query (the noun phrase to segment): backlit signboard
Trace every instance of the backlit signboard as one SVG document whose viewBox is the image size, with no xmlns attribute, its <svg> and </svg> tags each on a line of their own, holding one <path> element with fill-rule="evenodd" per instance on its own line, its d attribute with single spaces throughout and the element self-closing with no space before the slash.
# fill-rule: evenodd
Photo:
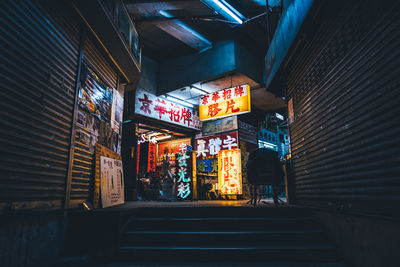
<svg viewBox="0 0 400 267">
<path fill-rule="evenodd" d="M 144 90 L 138 89 L 135 94 L 135 114 L 138 114 L 155 119 L 164 121 L 182 126 L 193 129 L 200 130 L 201 128 L 201 123 L 200 123 L 197 110 L 183 106 L 160 97 L 158 97 Z"/>
<path fill-rule="evenodd" d="M 224 194 L 231 195 L 235 195 L 242 194 L 242 177 L 241 158 L 241 154 L 240 149 L 234 149 L 230 150 L 223 150 L 219 151 L 218 158 L 218 183 L 219 193 Z"/>
<path fill-rule="evenodd" d="M 249 85 L 242 85 L 222 90 L 202 96 L 199 100 L 199 115 L 200 121 L 214 120 L 214 119 L 226 117 L 240 114 L 247 113 L 251 111 L 250 95 L 250 89 Z"/>
<path fill-rule="evenodd" d="M 176 190 L 176 195 L 179 199 L 184 200 L 192 198 L 193 184 L 192 173 L 192 159 L 191 152 L 187 151 L 186 145 L 182 144 L 177 155 L 176 162 L 177 173 L 176 184 L 177 185 Z"/>
<path fill-rule="evenodd" d="M 218 154 L 220 150 L 228 150 L 232 149 L 239 148 L 238 143 L 238 131 L 231 131 L 233 132 L 224 133 L 216 135 L 204 137 L 196 139 L 196 158 L 201 159 L 208 159 L 215 158 Z"/>
</svg>

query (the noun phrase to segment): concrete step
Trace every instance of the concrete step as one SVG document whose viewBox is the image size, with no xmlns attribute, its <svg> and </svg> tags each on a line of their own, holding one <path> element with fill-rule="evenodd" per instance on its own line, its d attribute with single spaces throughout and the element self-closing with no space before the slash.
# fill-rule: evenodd
<svg viewBox="0 0 400 267">
<path fill-rule="evenodd" d="M 326 239 L 321 230 L 292 230 L 252 231 L 245 231 L 241 230 L 233 231 L 205 231 L 204 229 L 201 231 L 129 231 L 121 237 L 121 244 L 126 245 L 133 245 L 178 246 L 202 244 L 211 244 L 220 246 L 233 245 L 239 246 L 242 245 L 263 245 L 267 244 L 282 245 L 316 244 L 326 244 Z"/>
<path fill-rule="evenodd" d="M 269 230 L 288 229 L 299 230 L 314 229 L 318 227 L 311 216 L 300 217 L 284 217 L 256 218 L 227 217 L 225 218 L 219 217 L 197 218 L 189 217 L 185 218 L 179 217 L 161 218 L 163 217 L 145 218 L 136 218 L 128 225 L 127 230 L 146 230 L 169 231 L 188 231 L 201 229 L 217 231 L 244 230 L 242 229 L 251 230 Z"/>
<path fill-rule="evenodd" d="M 168 261 L 175 261 L 178 259 L 183 262 L 195 262 L 210 261 L 214 262 L 235 261 L 277 260 L 296 261 L 333 261 L 336 257 L 336 252 L 334 247 L 330 245 L 299 245 L 283 246 L 275 245 L 253 246 L 166 246 L 150 246 L 139 245 L 135 246 L 120 246 L 120 259 L 129 260 L 135 259 L 139 261 L 144 260 L 159 261 L 163 262 Z"/>
</svg>

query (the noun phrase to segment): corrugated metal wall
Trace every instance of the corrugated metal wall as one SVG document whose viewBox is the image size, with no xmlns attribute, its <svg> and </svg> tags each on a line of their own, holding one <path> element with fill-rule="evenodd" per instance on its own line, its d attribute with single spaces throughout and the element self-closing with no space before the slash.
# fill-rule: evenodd
<svg viewBox="0 0 400 267">
<path fill-rule="evenodd" d="M 363 1 L 356 2 L 338 1 L 325 1 L 303 28 L 302 39 L 291 56 L 287 69 L 287 99 L 293 99 L 295 116 L 295 120 L 290 129 L 295 178 L 296 197 L 298 203 L 347 211 L 394 216 L 400 216 L 393 212 L 400 203 L 400 76 L 400 9 L 399 2 Z"/>
<path fill-rule="evenodd" d="M 54 209 L 61 208 L 64 197 L 68 163 L 68 155 L 74 99 L 79 47 L 79 29 L 78 20 L 63 10 L 64 2 L 48 2 L 45 9 L 39 5 L 40 1 L 0 1 L 1 32 L 0 43 L 1 56 L 0 63 L 1 86 L 0 93 L 0 149 L 1 153 L 0 170 L 0 205 L 5 206 L 12 202 L 17 203 L 25 202 L 25 207 L 38 206 L 44 209 Z M 53 17 L 50 13 L 58 15 Z"/>
<path fill-rule="evenodd" d="M 77 207 L 81 202 L 86 201 L 92 202 L 92 197 L 94 178 L 94 170 L 95 164 L 94 153 L 94 149 L 89 147 L 88 145 L 81 142 L 79 136 L 81 131 L 88 131 L 83 127 L 76 125 L 77 129 L 75 139 L 75 146 L 73 162 L 71 185 L 71 190 L 69 206 L 71 208 Z M 84 63 L 88 65 L 99 77 L 106 85 L 112 88 L 116 88 L 117 84 L 117 74 L 105 58 L 96 47 L 91 39 L 87 37 L 84 47 Z"/>
</svg>

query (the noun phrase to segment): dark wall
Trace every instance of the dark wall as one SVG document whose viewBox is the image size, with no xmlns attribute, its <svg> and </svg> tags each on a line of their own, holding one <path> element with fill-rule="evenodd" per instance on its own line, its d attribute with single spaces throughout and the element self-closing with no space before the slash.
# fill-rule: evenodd
<svg viewBox="0 0 400 267">
<path fill-rule="evenodd" d="M 399 266 L 399 257 L 398 252 L 399 248 L 400 232 L 399 221 L 386 220 L 363 216 L 335 213 L 324 211 L 314 211 L 314 215 L 317 221 L 324 225 L 326 231 L 330 237 L 339 247 L 339 257 L 352 266 L 383 266 L 387 267 L 391 266 L 395 267 Z"/>
<path fill-rule="evenodd" d="M 398 220 L 400 216 L 397 211 L 400 204 L 400 153 L 400 121 L 398 115 L 400 111 L 400 48 L 400 7 L 398 1 L 352 1 L 318 1 L 312 8 L 279 71 L 286 74 L 280 82 L 286 92 L 287 100 L 292 100 L 294 105 L 294 121 L 290 126 L 291 143 L 295 180 L 295 196 L 298 204 L 321 208 L 327 211 L 321 218 L 338 242 L 339 249 L 349 262 L 359 266 L 396 266 L 389 254 L 397 253 L 388 244 L 397 247 L 391 238 L 385 245 L 385 239 L 397 234 L 395 224 L 387 224 L 383 217 Z M 356 219 L 352 214 L 361 214 L 365 216 Z M 386 250 L 378 247 L 374 242 L 381 244 Z"/>
<path fill-rule="evenodd" d="M 157 94 L 157 89 L 158 83 L 157 79 L 158 69 L 158 63 L 155 61 L 147 57 L 142 57 L 141 69 L 141 73 L 137 88 L 140 88 L 152 93 L 153 94 Z"/>
<path fill-rule="evenodd" d="M 0 220 L 0 266 L 44 266 L 48 263 L 55 262 L 61 256 L 62 252 L 65 235 L 68 224 L 64 219 L 61 212 L 43 213 L 17 216 L 3 217 Z"/>
<path fill-rule="evenodd" d="M 226 73 L 235 69 L 235 62 L 234 51 L 235 47 L 233 41 L 227 41 L 215 44 L 213 48 L 202 53 L 189 55 L 167 60 L 160 63 L 159 68 L 159 85 L 158 94 L 163 94 L 197 82 L 206 80 L 219 75 Z"/>
</svg>

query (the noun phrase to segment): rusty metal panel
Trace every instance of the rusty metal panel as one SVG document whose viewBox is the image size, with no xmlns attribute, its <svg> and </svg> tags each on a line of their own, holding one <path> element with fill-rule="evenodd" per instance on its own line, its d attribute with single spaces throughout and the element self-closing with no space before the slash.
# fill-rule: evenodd
<svg viewBox="0 0 400 267">
<path fill-rule="evenodd" d="M 291 136 L 292 155 L 295 177 L 296 198 L 298 203 L 340 210 L 395 217 L 400 216 L 393 212 L 400 203 L 400 122 L 398 114 L 400 113 L 400 31 L 400 4 L 383 5 L 377 1 L 359 1 L 358 4 L 350 3 L 326 3 L 322 5 L 318 16 L 313 18 L 314 23 L 303 29 L 303 35 L 307 36 L 298 47 L 288 66 L 287 95 L 294 103 L 295 118 L 290 128 Z"/>
<path fill-rule="evenodd" d="M 67 2 L 55 3 L 51 1 L 1 1 L 0 6 L 1 28 L 0 48 L 1 52 L 0 129 L 0 149 L 1 153 L 0 172 L 0 207 L 28 208 L 57 209 L 61 207 L 63 202 L 68 163 L 68 154 L 74 101 L 76 72 L 77 72 L 79 39 L 79 26 L 76 18 Z"/>
<path fill-rule="evenodd" d="M 80 138 L 80 134 L 90 134 L 85 128 L 75 124 L 76 128 L 75 143 L 72 172 L 71 185 L 71 190 L 69 204 L 69 208 L 76 208 L 84 201 L 92 201 L 94 191 L 95 151 L 94 147 L 84 143 Z M 117 84 L 117 73 L 112 66 L 101 53 L 93 41 L 89 38 L 87 38 L 84 45 L 84 63 L 87 64 L 106 85 L 112 88 L 116 88 Z"/>
</svg>

